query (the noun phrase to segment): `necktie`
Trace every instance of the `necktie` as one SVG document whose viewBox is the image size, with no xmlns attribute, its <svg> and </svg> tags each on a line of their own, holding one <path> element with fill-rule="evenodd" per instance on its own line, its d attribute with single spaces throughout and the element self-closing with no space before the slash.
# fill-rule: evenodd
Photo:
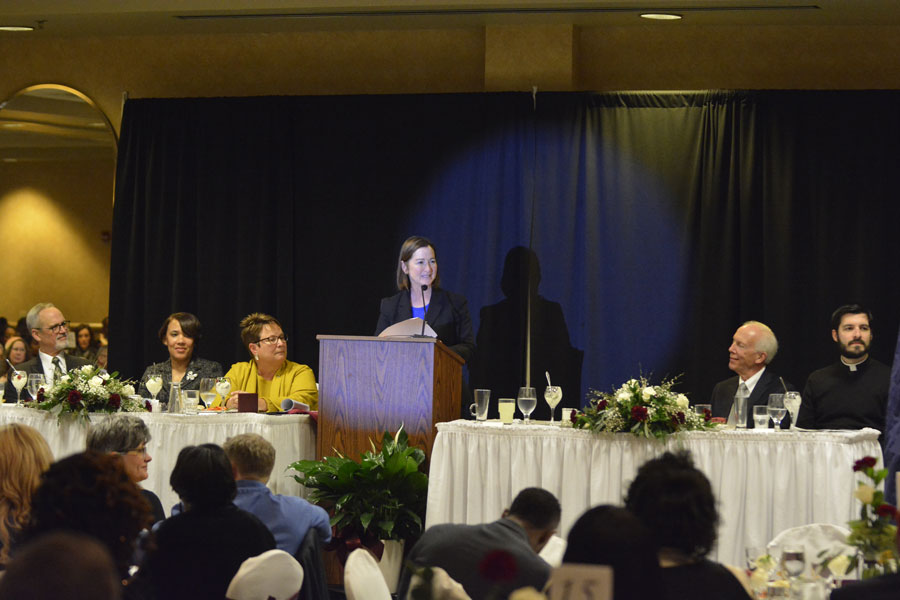
<svg viewBox="0 0 900 600">
<path fill-rule="evenodd" d="M 53 371 L 53 378 L 54 382 L 58 380 L 63 374 L 60 358 L 57 356 L 52 359 Z"/>
</svg>

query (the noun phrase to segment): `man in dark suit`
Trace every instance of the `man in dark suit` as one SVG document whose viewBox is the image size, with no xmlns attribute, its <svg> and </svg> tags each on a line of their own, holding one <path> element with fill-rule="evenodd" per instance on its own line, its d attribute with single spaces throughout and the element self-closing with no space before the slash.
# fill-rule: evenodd
<svg viewBox="0 0 900 600">
<path fill-rule="evenodd" d="M 30 309 L 26 316 L 26 323 L 33 337 L 39 344 L 39 355 L 18 365 L 17 369 L 28 374 L 37 373 L 43 374 L 49 386 L 56 378 L 72 369 L 91 364 L 87 361 L 78 357 L 65 355 L 68 339 L 68 323 L 60 310 L 51 303 L 39 303 Z M 18 397 L 10 376 L 6 385 L 4 396 L 6 403 Z"/>
<path fill-rule="evenodd" d="M 742 385 L 746 386 L 745 392 L 749 395 L 747 415 L 747 428 L 754 428 L 752 414 L 754 405 L 767 405 L 769 393 L 784 393 L 784 387 L 779 376 L 767 368 L 777 352 L 778 344 L 776 337 L 769 327 L 759 321 L 748 321 L 738 328 L 733 337 L 729 351 L 729 367 L 737 376 L 721 381 L 714 387 L 711 400 L 713 417 L 725 419 L 730 417 L 735 396 Z M 782 429 L 790 426 L 790 417 L 786 416 L 782 423 Z M 787 389 L 793 389 L 789 384 Z"/>
</svg>

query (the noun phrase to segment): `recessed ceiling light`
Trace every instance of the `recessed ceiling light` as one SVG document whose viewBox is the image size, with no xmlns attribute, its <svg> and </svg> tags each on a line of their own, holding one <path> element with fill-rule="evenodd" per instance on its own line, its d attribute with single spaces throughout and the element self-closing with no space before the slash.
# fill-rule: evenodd
<svg viewBox="0 0 900 600">
<path fill-rule="evenodd" d="M 0 31 L 17 32 L 32 31 L 36 28 L 29 26 L 13 26 L 9 25 L 5 26 L 0 25 Z"/>
<path fill-rule="evenodd" d="M 656 20 L 679 20 L 683 17 L 681 15 L 672 13 L 644 13 L 639 15 L 642 18 Z"/>
</svg>

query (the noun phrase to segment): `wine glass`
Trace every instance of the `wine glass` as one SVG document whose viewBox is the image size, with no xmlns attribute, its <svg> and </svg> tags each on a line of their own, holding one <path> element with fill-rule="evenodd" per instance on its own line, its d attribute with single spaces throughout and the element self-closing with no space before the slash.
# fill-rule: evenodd
<svg viewBox="0 0 900 600">
<path fill-rule="evenodd" d="M 559 386 L 554 386 L 548 385 L 545 389 L 544 398 L 550 408 L 550 422 L 554 423 L 554 412 L 556 407 L 560 402 L 563 395 L 562 388 Z"/>
<path fill-rule="evenodd" d="M 46 384 L 44 375 L 40 373 L 32 373 L 28 374 L 27 383 L 27 388 L 33 400 L 37 400 L 38 393 Z"/>
<path fill-rule="evenodd" d="M 802 401 L 802 398 L 800 392 L 794 391 L 785 392 L 784 399 L 784 405 L 790 414 L 791 418 L 790 430 L 796 430 L 796 423 Z"/>
<path fill-rule="evenodd" d="M 773 420 L 776 433 L 780 428 L 780 424 L 787 412 L 784 402 L 784 394 L 770 394 L 768 399 L 767 410 L 768 416 Z"/>
<path fill-rule="evenodd" d="M 21 404 L 21 392 L 27 384 L 28 379 L 28 375 L 25 371 L 19 370 L 14 370 L 12 374 L 11 374 L 13 385 L 17 392 L 17 404 Z"/>
<path fill-rule="evenodd" d="M 537 403 L 537 397 L 535 388 L 531 387 L 520 387 L 517 398 L 517 404 L 524 417 L 524 424 L 529 424 L 531 411 L 532 413 L 535 408 Z"/>
<path fill-rule="evenodd" d="M 222 406 L 224 407 L 232 388 L 232 383 L 228 377 L 216 377 L 215 390 L 221 398 Z"/>
<path fill-rule="evenodd" d="M 161 390 L 163 385 L 162 377 L 159 375 L 149 375 L 145 381 L 145 386 L 152 396 L 153 400 L 156 400 L 158 394 Z"/>
<path fill-rule="evenodd" d="M 215 386 L 216 388 L 216 378 L 201 378 L 199 385 L 199 394 L 205 408 L 209 409 L 215 399 L 216 393 Z"/>
</svg>

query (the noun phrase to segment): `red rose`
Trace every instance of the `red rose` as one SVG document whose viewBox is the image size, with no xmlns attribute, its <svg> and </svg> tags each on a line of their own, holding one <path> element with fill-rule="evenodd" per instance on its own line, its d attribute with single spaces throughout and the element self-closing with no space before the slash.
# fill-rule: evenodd
<svg viewBox="0 0 900 600">
<path fill-rule="evenodd" d="M 39 390 L 37 396 L 37 402 L 43 402 L 45 399 L 44 392 L 43 388 L 39 388 Z"/>
<path fill-rule="evenodd" d="M 646 421 L 648 415 L 648 411 L 646 407 L 642 406 L 634 406 L 631 410 L 631 415 L 634 420 L 641 422 Z"/>
<path fill-rule="evenodd" d="M 708 422 L 709 421 L 711 420 L 712 416 L 711 411 L 708 409 L 704 408 L 704 421 Z"/>
<path fill-rule="evenodd" d="M 76 389 L 71 389 L 67 397 L 68 402 L 72 408 L 77 408 L 80 406 L 82 399 L 82 394 Z"/>
<path fill-rule="evenodd" d="M 605 410 L 608 406 L 608 401 L 604 399 L 597 404 L 597 409 L 600 410 Z"/>
<path fill-rule="evenodd" d="M 856 472 L 865 470 L 867 468 L 874 468 L 877 463 L 877 459 L 871 456 L 867 456 L 855 462 L 853 469 Z"/>
<path fill-rule="evenodd" d="M 881 517 L 888 517 L 895 518 L 897 512 L 895 507 L 889 504 L 882 504 L 875 509 L 876 514 Z"/>
<path fill-rule="evenodd" d="M 145 408 L 148 412 L 152 412 L 152 405 L 149 401 L 145 401 Z"/>
<path fill-rule="evenodd" d="M 686 419 L 684 412 L 679 411 L 676 415 L 677 420 L 679 424 L 684 424 Z"/>
<path fill-rule="evenodd" d="M 494 550 L 486 554 L 479 564 L 479 572 L 484 579 L 495 582 L 506 581 L 514 579 L 517 572 L 517 565 L 514 557 L 508 552 L 504 550 Z"/>
<path fill-rule="evenodd" d="M 114 393 L 109 395 L 108 406 L 114 409 L 119 409 L 121 405 L 121 398 L 119 394 Z"/>
<path fill-rule="evenodd" d="M 573 410 L 570 414 L 570 420 L 573 424 L 577 422 L 578 418 L 581 413 L 577 410 Z"/>
</svg>

